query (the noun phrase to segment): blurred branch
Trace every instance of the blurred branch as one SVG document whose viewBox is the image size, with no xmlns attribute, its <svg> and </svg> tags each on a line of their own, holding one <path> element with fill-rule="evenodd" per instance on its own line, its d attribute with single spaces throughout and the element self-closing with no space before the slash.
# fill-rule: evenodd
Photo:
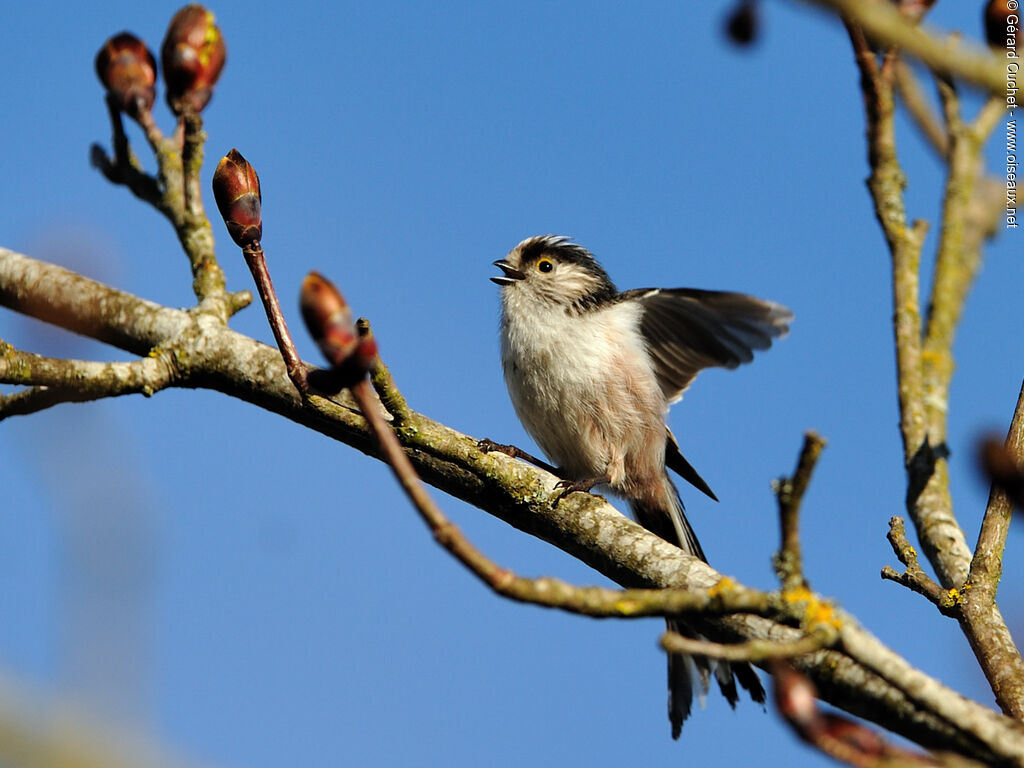
<svg viewBox="0 0 1024 768">
<path fill-rule="evenodd" d="M 722 575 L 630 521 L 600 498 L 578 493 L 553 507 L 555 477 L 500 454 L 479 451 L 476 441 L 410 410 L 403 421 L 392 425 L 406 455 L 426 482 L 566 551 L 628 589 L 674 588 L 664 600 L 732 601 L 745 614 L 716 617 L 706 607 L 692 617 L 700 632 L 716 642 L 791 642 L 801 639 L 803 631 L 751 615 L 738 597 L 717 597 L 710 588 L 728 586 Z M 198 309 L 183 311 L 153 304 L 54 266 L 0 248 L 0 305 L 144 355 L 151 347 L 175 348 L 176 386 L 216 390 L 267 409 L 379 458 L 380 452 L 355 401 L 346 393 L 330 399 L 312 395 L 304 402 L 288 378 L 279 352 L 212 321 Z M 1024 765 L 1024 726 L 965 699 L 914 669 L 867 634 L 851 617 L 804 590 L 780 595 L 783 601 L 807 603 L 793 609 L 813 622 L 832 622 L 842 634 L 847 654 L 827 649 L 795 658 L 794 665 L 814 679 L 824 697 L 854 714 L 864 716 L 924 745 L 978 756 L 994 765 Z M 700 598 L 685 597 L 683 590 L 706 590 Z M 537 579 L 533 588 L 552 589 L 551 584 Z M 494 575 L 500 583 L 509 577 L 501 570 Z"/>
<path fill-rule="evenodd" d="M 923 766 L 942 766 L 966 768 L 979 768 L 980 763 L 949 754 L 924 755 L 893 746 L 862 724 L 833 713 L 822 712 L 816 702 L 817 692 L 810 680 L 783 662 L 776 662 L 771 666 L 774 682 L 773 697 L 778 711 L 800 739 L 834 759 L 861 768 L 919 768 Z"/>
<path fill-rule="evenodd" d="M 862 29 L 866 38 L 879 48 L 895 47 L 915 57 L 936 73 L 959 78 L 972 83 L 994 94 L 1003 95 L 1006 83 L 1005 73 L 1000 61 L 987 50 L 964 42 L 958 34 L 940 37 L 938 33 L 927 31 L 906 16 L 894 4 L 886 2 L 866 2 L 862 0 L 804 0 L 811 3 L 836 11 L 844 21 Z"/>
<path fill-rule="evenodd" d="M 1002 574 L 1002 559 L 1013 508 L 1011 501 L 1002 489 L 992 487 L 970 570 L 969 579 L 962 592 L 962 626 L 1003 711 L 1019 719 L 1024 718 L 1024 663 L 996 603 L 996 595 Z M 1008 453 L 1017 457 L 1018 463 L 1024 452 L 1024 384 L 1022 387 L 1004 445 Z"/>
<path fill-rule="evenodd" d="M 833 644 L 836 639 L 835 633 L 823 633 L 808 635 L 792 641 L 777 641 L 753 640 L 736 644 L 723 644 L 686 637 L 674 632 L 667 632 L 661 638 L 660 645 L 666 652 L 703 656 L 731 661 L 745 661 L 760 663 L 775 659 L 789 658 L 815 652 Z"/>
<path fill-rule="evenodd" d="M 979 447 L 979 457 L 982 468 L 992 485 L 988 506 L 988 510 L 997 510 L 1002 505 L 995 493 L 1000 492 L 1006 496 L 1009 503 L 1024 512 L 1024 451 L 1021 446 L 999 440 L 993 437 L 987 437 Z M 998 556 L 1004 544 L 1006 531 L 1000 517 L 996 514 L 994 523 L 983 523 L 983 532 L 985 536 L 984 549 L 996 549 L 995 542 L 998 542 Z M 1017 420 L 1021 407 L 1020 398 L 1017 413 L 1013 419 Z M 991 529 L 986 531 L 987 525 L 992 525 Z"/>
<path fill-rule="evenodd" d="M 171 756 L 155 745 L 101 722 L 81 711 L 77 711 L 64 704 L 42 703 L 37 697 L 0 675 L 0 764 L 22 768 L 184 768 L 197 765 Z"/>
<path fill-rule="evenodd" d="M 941 117 L 932 109 L 914 72 L 905 62 L 899 61 L 896 66 L 896 83 L 902 100 L 912 118 L 928 141 L 940 157 L 945 158 L 949 150 L 949 140 Z"/>
<path fill-rule="evenodd" d="M 981 264 L 981 236 L 971 237 L 971 201 L 974 197 L 982 168 L 982 147 L 1001 113 L 1001 103 L 991 99 L 973 123 L 966 123 L 961 116 L 960 102 L 955 88 L 949 82 L 939 81 L 950 142 L 948 157 L 949 168 L 944 194 L 940 235 L 921 357 L 927 434 L 933 444 L 943 444 L 946 438 L 949 385 L 954 370 L 952 347 L 967 295 Z"/>
</svg>

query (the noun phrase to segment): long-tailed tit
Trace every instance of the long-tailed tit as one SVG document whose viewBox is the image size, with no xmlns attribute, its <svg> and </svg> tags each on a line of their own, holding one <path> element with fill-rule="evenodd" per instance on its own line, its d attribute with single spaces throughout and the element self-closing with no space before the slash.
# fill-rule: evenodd
<svg viewBox="0 0 1024 768">
<path fill-rule="evenodd" d="M 619 292 L 590 252 L 564 237 L 548 235 L 526 239 L 495 264 L 504 274 L 490 278 L 502 287 L 501 354 L 505 380 L 518 418 L 563 478 L 563 494 L 603 486 L 626 500 L 639 524 L 700 559 L 707 560 L 685 514 L 679 495 L 667 472 L 666 466 L 715 500 L 713 492 L 683 456 L 664 420 L 671 404 L 677 402 L 700 370 L 714 366 L 733 368 L 752 359 L 754 350 L 765 349 L 786 333 L 793 314 L 782 305 L 736 293 L 690 289 L 642 289 Z M 766 694 L 751 665 L 669 655 L 669 717 L 675 739 L 691 709 L 695 666 L 704 693 L 712 672 L 731 706 L 738 700 L 736 681 L 762 704 Z M 694 631 L 676 621 L 669 621 L 670 629 L 693 637 Z"/>
</svg>

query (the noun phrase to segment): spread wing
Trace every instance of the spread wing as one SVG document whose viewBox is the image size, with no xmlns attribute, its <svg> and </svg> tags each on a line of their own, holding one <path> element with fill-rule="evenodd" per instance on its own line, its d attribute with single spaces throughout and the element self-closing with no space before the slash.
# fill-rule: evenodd
<svg viewBox="0 0 1024 768">
<path fill-rule="evenodd" d="M 793 313 L 782 305 L 737 293 L 691 289 L 640 289 L 626 292 L 623 297 L 638 301 L 643 309 L 640 328 L 654 365 L 659 384 L 667 400 L 672 403 L 678 400 L 700 370 L 709 367 L 733 368 L 752 359 L 754 350 L 768 349 L 774 339 L 786 335 Z"/>
</svg>

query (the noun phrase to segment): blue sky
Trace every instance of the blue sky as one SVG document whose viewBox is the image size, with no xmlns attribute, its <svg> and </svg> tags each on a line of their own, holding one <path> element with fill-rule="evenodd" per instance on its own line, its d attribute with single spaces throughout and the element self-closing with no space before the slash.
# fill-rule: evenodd
<svg viewBox="0 0 1024 768">
<path fill-rule="evenodd" d="M 830 440 L 805 503 L 806 568 L 815 589 L 836 598 L 888 643 L 944 682 L 990 702 L 955 624 L 877 573 L 894 560 L 885 538 L 889 516 L 903 512 L 904 487 L 895 398 L 887 254 L 867 197 L 862 105 L 848 44 L 837 22 L 799 3 L 768 3 L 759 44 L 739 51 L 720 34 L 727 3 L 305 4 L 223 2 L 213 7 L 228 43 L 228 64 L 206 116 L 208 182 L 217 158 L 235 146 L 257 167 L 264 188 L 264 241 L 272 273 L 304 357 L 319 359 L 297 320 L 298 284 L 310 268 L 327 274 L 374 325 L 382 353 L 413 408 L 469 434 L 531 447 L 504 393 L 497 351 L 497 293 L 491 263 L 527 235 L 569 234 L 595 253 L 621 288 L 661 285 L 739 290 L 784 302 L 797 314 L 790 336 L 747 368 L 704 373 L 669 417 L 685 453 L 717 492 L 719 505 L 683 489 L 689 515 L 714 566 L 754 586 L 774 586 L 769 559 L 778 542 L 770 479 L 792 471 L 804 429 L 815 428 Z M 796 742 L 774 716 L 747 702 L 733 712 L 716 696 L 687 724 L 680 743 L 669 739 L 659 621 L 595 622 L 496 599 L 437 548 L 377 462 L 278 418 L 211 392 L 171 391 L 14 418 L 0 426 L 0 669 L 35 687 L 122 719 L 187 756 L 222 765 L 508 766 L 653 764 L 807 766 L 829 764 Z M 157 48 L 176 4 L 107 2 L 88 7 L 46 2 L 5 8 L 0 245 L 65 265 L 152 300 L 179 307 L 192 302 L 187 265 L 166 222 L 88 168 L 88 146 L 110 136 L 92 58 L 107 36 L 128 28 Z M 990 246 L 958 338 L 950 418 L 951 473 L 957 512 L 973 543 L 987 491 L 974 473 L 970 452 L 981 430 L 1006 428 L 1021 382 L 1021 317 L 1010 289 L 1024 284 L 1022 236 L 1010 232 Z M 557 575 L 586 585 L 604 580 L 558 551 L 438 493 L 443 508 L 494 559 L 524 575 Z M 942 169 L 905 122 L 899 135 L 911 215 L 936 222 Z M 97 359 L 126 356 L 0 311 L 0 337 L 32 351 Z M 1011 531 L 1001 600 L 1012 625 L 1021 625 L 1020 535 Z M 978 36 L 980 4 L 944 2 L 934 22 Z M 218 222 L 214 229 L 231 288 L 250 287 L 249 273 Z M 232 327 L 272 343 L 263 314 L 253 307 L 235 318 Z M 989 149 L 998 161 L 1001 126 Z"/>
</svg>

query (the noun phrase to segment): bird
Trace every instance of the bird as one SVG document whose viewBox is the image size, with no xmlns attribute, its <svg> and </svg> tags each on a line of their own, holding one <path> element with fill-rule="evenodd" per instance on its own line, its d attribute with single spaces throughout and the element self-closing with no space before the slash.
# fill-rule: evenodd
<svg viewBox="0 0 1024 768">
<path fill-rule="evenodd" d="M 513 407 L 525 429 L 547 457 L 562 480 L 555 503 L 571 492 L 607 489 L 626 501 L 637 523 L 695 557 L 708 560 L 690 524 L 668 468 L 715 501 L 715 494 L 684 456 L 666 421 L 669 407 L 680 399 L 700 371 L 709 367 L 734 368 L 787 334 L 794 314 L 783 305 L 739 293 L 687 288 L 618 290 L 591 252 L 564 236 L 550 234 L 526 238 L 494 264 L 502 274 L 489 278 L 501 287 L 500 343 L 503 373 Z M 696 681 L 705 695 L 712 673 L 731 707 L 738 703 L 737 681 L 756 703 L 765 703 L 765 690 L 751 665 L 670 653 L 668 666 L 669 714 L 672 737 L 676 740 L 691 710 Z M 676 620 L 668 620 L 669 629 L 693 637 L 698 634 Z M 531 459 L 523 450 L 488 442 L 489 446 Z"/>
</svg>

